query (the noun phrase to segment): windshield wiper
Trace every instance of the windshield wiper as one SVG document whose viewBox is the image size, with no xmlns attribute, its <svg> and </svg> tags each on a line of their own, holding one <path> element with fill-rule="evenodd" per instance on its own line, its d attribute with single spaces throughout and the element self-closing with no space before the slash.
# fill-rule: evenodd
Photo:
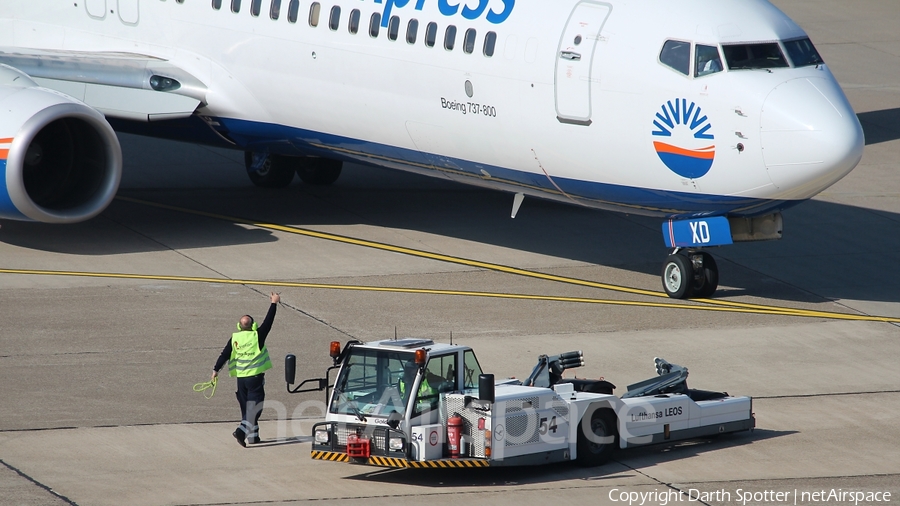
<svg viewBox="0 0 900 506">
<path fill-rule="evenodd" d="M 357 401 L 352 401 L 352 403 L 350 403 L 350 407 L 353 411 L 356 417 L 362 422 L 367 422 L 366 418 L 358 408 L 356 402 Z"/>
</svg>

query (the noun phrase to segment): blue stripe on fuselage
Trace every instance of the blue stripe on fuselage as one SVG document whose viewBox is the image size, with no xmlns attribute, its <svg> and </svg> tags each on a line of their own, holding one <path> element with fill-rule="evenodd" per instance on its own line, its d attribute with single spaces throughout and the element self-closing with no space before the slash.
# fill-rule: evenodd
<svg viewBox="0 0 900 506">
<path fill-rule="evenodd" d="M 458 180 L 473 178 L 472 183 L 512 191 L 537 191 L 547 198 L 567 202 L 571 199 L 589 207 L 614 211 L 669 218 L 688 218 L 720 215 L 753 216 L 766 214 L 782 210 L 801 202 L 678 192 L 674 191 L 641 188 L 554 177 L 552 182 L 544 175 L 509 169 L 441 155 L 424 154 L 419 151 L 286 126 L 225 118 L 216 118 L 223 128 L 226 135 L 244 149 L 288 155 L 309 155 L 324 156 L 423 173 L 443 172 Z M 489 173 L 487 178 L 482 171 Z"/>
</svg>

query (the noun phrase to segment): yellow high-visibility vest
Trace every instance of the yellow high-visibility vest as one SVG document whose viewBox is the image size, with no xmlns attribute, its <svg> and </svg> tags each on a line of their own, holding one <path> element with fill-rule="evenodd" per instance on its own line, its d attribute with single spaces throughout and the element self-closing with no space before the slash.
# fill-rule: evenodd
<svg viewBox="0 0 900 506">
<path fill-rule="evenodd" d="M 254 376 L 262 373 L 271 368 L 272 364 L 266 347 L 264 346 L 260 350 L 256 323 L 253 323 L 252 330 L 246 331 L 240 331 L 233 334 L 232 339 L 232 351 L 229 363 L 229 375 L 232 377 L 245 377 Z"/>
<path fill-rule="evenodd" d="M 419 398 L 430 396 L 435 394 L 426 377 L 423 376 L 418 393 Z M 406 387 L 405 383 L 402 378 L 399 382 L 400 391 L 401 395 L 405 394 Z"/>
</svg>

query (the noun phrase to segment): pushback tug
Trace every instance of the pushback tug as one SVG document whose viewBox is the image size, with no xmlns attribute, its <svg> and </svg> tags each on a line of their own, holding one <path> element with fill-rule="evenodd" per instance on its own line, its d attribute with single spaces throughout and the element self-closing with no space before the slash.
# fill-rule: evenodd
<svg viewBox="0 0 900 506">
<path fill-rule="evenodd" d="M 296 356 L 287 354 L 285 372 L 289 393 L 325 390 L 329 408 L 324 421 L 314 425 L 311 458 L 395 468 L 477 467 L 527 465 L 572 461 L 588 467 L 604 463 L 616 449 L 750 430 L 756 427 L 751 397 L 687 388 L 688 368 L 655 358 L 657 376 L 629 386 L 621 397 L 612 394 L 615 386 L 606 380 L 563 378 L 564 371 L 585 365 L 581 350 L 552 356 L 540 355 L 532 373 L 523 381 L 512 379 L 495 380 L 493 374 L 484 374 L 473 350 L 469 346 L 435 343 L 431 340 L 408 338 L 367 342 L 330 343 L 333 363 L 323 378 L 310 379 L 291 389 L 295 381 Z M 328 385 L 331 370 L 339 369 L 334 385 Z M 318 387 L 302 389 L 306 383 L 318 383 Z"/>
</svg>

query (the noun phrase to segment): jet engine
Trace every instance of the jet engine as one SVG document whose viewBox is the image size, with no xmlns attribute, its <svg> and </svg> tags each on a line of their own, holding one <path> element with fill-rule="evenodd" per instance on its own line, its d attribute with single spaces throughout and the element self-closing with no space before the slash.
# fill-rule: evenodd
<svg viewBox="0 0 900 506">
<path fill-rule="evenodd" d="M 104 210 L 114 197 L 121 179 L 122 163 L 121 149 L 115 133 L 102 114 L 74 98 L 39 86 L 25 74 L 9 66 L 0 65 L 0 218 L 51 223 L 74 223 L 92 218 Z"/>
</svg>

